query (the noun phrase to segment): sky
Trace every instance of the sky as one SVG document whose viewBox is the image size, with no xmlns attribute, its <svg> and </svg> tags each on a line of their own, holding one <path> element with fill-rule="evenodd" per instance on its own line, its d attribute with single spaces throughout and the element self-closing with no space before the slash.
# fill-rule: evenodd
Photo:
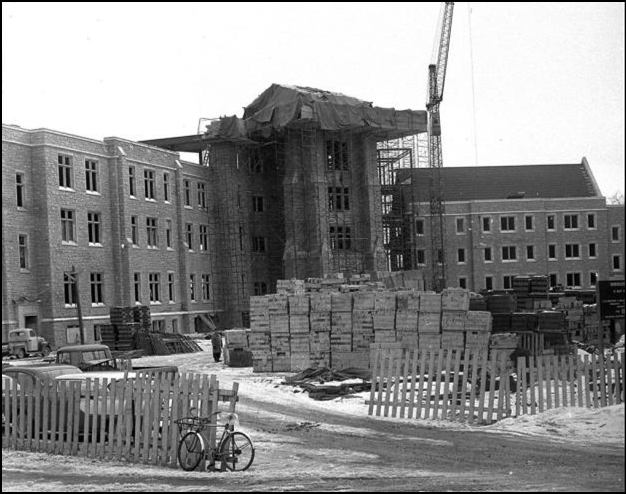
<svg viewBox="0 0 627 494">
<path fill-rule="evenodd" d="M 346 3 L 221 3 L 135 3 L 2 3 L 2 122 L 30 129 L 47 128 L 100 140 L 112 136 L 138 140 L 196 134 L 200 119 L 243 114 L 243 109 L 273 83 L 308 86 L 338 92 L 372 102 L 375 106 L 420 110 L 425 108 L 428 66 L 432 59 L 442 3 L 394 2 Z M 449 58 L 441 112 L 444 166 L 548 164 L 577 163 L 586 157 L 603 195 L 625 194 L 625 3 L 455 3 L 454 10 Z"/>
</svg>

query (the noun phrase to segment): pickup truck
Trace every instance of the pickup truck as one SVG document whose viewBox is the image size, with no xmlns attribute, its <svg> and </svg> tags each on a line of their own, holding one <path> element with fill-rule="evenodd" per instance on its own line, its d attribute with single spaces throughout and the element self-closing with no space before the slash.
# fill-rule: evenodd
<svg viewBox="0 0 627 494">
<path fill-rule="evenodd" d="M 2 356 L 14 356 L 18 358 L 23 358 L 30 355 L 39 354 L 46 356 L 50 353 L 51 349 L 50 345 L 43 337 L 38 337 L 33 329 L 29 328 L 17 328 L 9 331 L 7 341 L 7 343 L 2 345 Z"/>
<path fill-rule="evenodd" d="M 128 371 L 158 373 L 170 373 L 173 375 L 178 372 L 178 366 L 133 366 L 131 359 L 123 356 L 114 357 L 111 352 L 110 348 L 106 345 L 98 344 L 89 344 L 85 345 L 75 345 L 63 347 L 57 350 L 55 364 L 67 364 L 75 366 L 84 372 L 115 371 Z"/>
</svg>

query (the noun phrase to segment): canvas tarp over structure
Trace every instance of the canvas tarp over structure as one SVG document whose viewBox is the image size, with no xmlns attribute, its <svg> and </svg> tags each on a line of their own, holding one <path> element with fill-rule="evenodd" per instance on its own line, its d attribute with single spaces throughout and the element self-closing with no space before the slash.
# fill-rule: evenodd
<svg viewBox="0 0 627 494">
<path fill-rule="evenodd" d="M 373 107 L 372 103 L 338 93 L 307 87 L 273 84 L 245 108 L 243 119 L 234 116 L 221 118 L 207 126 L 206 137 L 230 140 L 244 140 L 252 133 L 260 131 L 266 133 L 284 128 L 293 123 L 313 122 L 320 130 L 339 131 L 367 128 L 384 131 L 388 139 L 391 132 L 400 135 L 414 134 L 426 131 L 427 120 L 425 111 L 406 110 L 397 110 L 390 108 Z"/>
</svg>

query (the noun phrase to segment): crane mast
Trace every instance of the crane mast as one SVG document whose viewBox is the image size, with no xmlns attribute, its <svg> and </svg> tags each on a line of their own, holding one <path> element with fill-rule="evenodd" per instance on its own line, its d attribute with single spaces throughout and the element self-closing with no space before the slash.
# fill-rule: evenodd
<svg viewBox="0 0 627 494">
<path fill-rule="evenodd" d="M 431 288 L 439 293 L 446 286 L 446 260 L 444 244 L 445 225 L 444 221 L 445 205 L 443 194 L 442 173 L 443 161 L 442 154 L 441 127 L 439 107 L 442 100 L 448 59 L 452 22 L 454 2 L 445 2 L 440 34 L 436 64 L 429 64 L 427 113 L 428 119 L 428 162 L 431 173 L 429 186 L 430 190 L 430 233 L 431 253 L 430 257 L 431 275 Z"/>
</svg>

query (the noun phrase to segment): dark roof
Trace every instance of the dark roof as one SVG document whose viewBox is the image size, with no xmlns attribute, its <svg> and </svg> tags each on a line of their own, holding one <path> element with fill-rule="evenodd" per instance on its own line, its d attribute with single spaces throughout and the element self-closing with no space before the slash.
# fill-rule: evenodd
<svg viewBox="0 0 627 494">
<path fill-rule="evenodd" d="M 444 201 L 459 201 L 513 199 L 593 197 L 600 197 L 601 194 L 584 157 L 581 163 L 574 164 L 459 167 L 445 167 L 441 169 L 443 186 Z M 426 168 L 409 170 L 400 170 L 397 175 L 397 182 L 406 182 L 411 175 L 416 200 L 422 202 L 429 201 L 429 184 L 433 170 Z"/>
</svg>

